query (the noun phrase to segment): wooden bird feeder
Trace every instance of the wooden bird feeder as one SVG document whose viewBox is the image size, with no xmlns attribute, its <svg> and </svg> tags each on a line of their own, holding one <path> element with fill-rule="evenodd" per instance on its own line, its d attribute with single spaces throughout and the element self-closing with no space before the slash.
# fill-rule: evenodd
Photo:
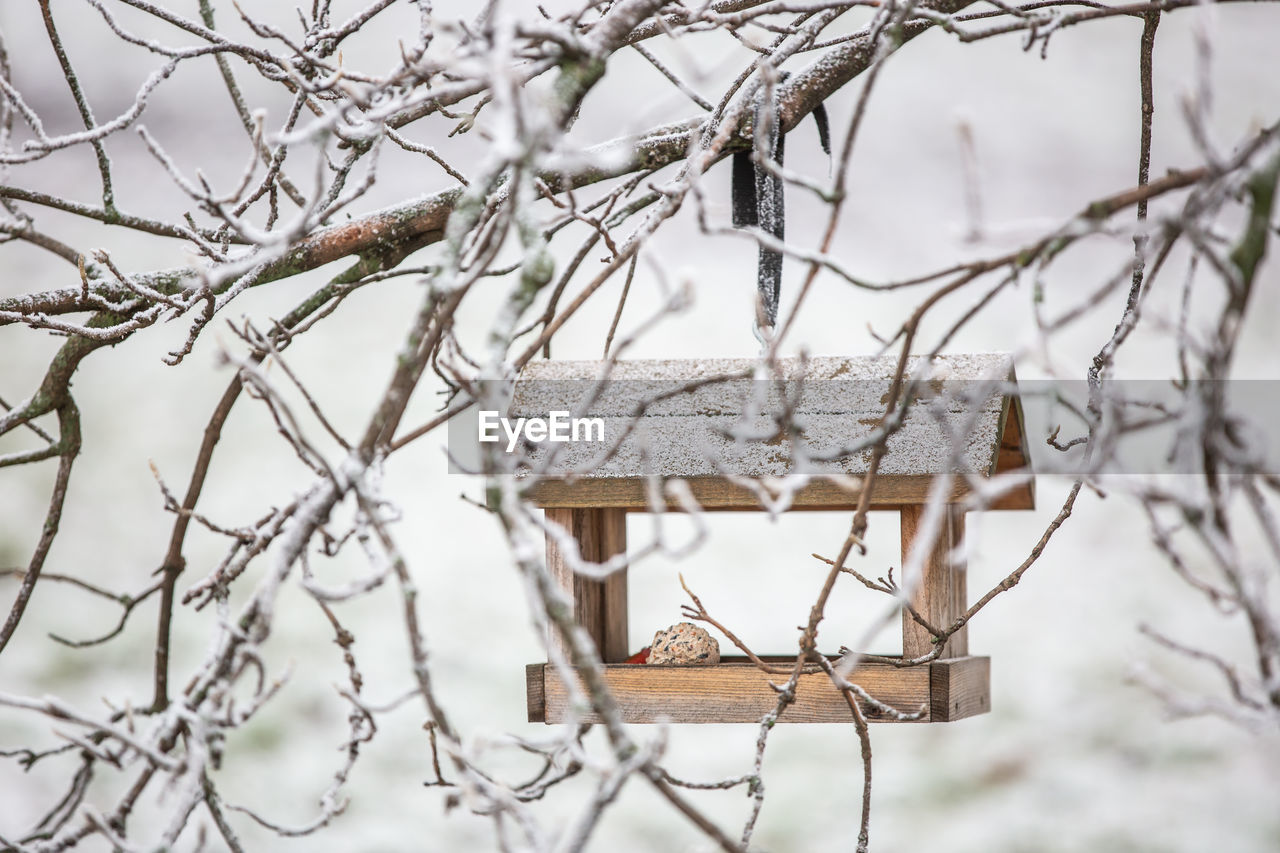
<svg viewBox="0 0 1280 853">
<path fill-rule="evenodd" d="M 626 550 L 626 514 L 650 511 L 656 494 L 675 512 L 681 508 L 658 483 L 678 477 L 705 511 L 763 511 L 755 492 L 741 485 L 745 477 L 767 486 L 770 478 L 792 473 L 794 452 L 785 439 L 745 441 L 726 432 L 751 420 L 767 436 L 780 395 L 751 410 L 746 402 L 764 386 L 747 379 L 708 384 L 665 397 L 634 419 L 636 399 L 713 376 L 750 375 L 749 360 L 624 361 L 613 366 L 605 393 L 592 390 L 603 366 L 597 362 L 532 362 L 516 381 L 511 414 L 525 416 L 557 410 L 599 416 L 617 435 L 620 423 L 634 422 L 626 442 L 601 465 L 605 444 L 568 443 L 554 446 L 564 476 L 539 476 L 527 496 L 573 536 L 585 561 L 602 562 Z M 905 566 L 936 476 L 963 470 L 984 477 L 1029 466 L 1021 404 L 1013 389 L 1012 360 L 1005 354 L 939 356 L 926 364 L 912 358 L 906 375 L 927 374 L 900 429 L 891 436 L 873 488 L 871 508 L 900 513 L 902 561 Z M 769 684 L 786 678 L 764 672 L 744 658 L 724 657 L 715 665 L 629 665 L 627 572 L 624 568 L 601 582 L 572 573 L 557 542 L 547 537 L 548 567 L 572 601 L 575 618 L 592 636 L 605 664 L 605 676 L 626 723 L 756 723 L 776 706 L 776 693 Z M 896 364 L 893 358 L 817 358 L 783 364 L 783 376 L 804 376 L 795 417 L 808 450 L 851 446 L 879 429 Z M 875 698 L 908 714 L 924 709 L 923 722 L 947 722 L 989 711 L 989 657 L 970 655 L 966 628 L 951 636 L 938 660 L 909 668 L 863 660 L 849 678 Z M 947 626 L 967 608 L 965 567 L 952 560 L 965 526 L 961 502 L 972 489 L 965 476 L 951 477 L 944 522 L 913 589 L 912 605 L 933 625 Z M 812 478 L 790 503 L 789 510 L 854 511 L 870 454 L 866 451 L 810 466 L 828 476 Z M 850 708 L 824 672 L 803 673 L 794 703 L 786 708 L 779 722 L 850 722 Z M 553 666 L 540 662 L 527 667 L 528 720 L 550 724 L 571 720 L 571 694 Z M 903 609 L 903 655 L 912 659 L 932 650 L 931 636 Z M 1032 509 L 1035 483 L 1029 479 L 991 504 L 992 509 Z M 987 391 L 960 404 L 940 392 L 957 386 Z M 590 709 L 579 708 L 578 720 L 600 721 Z M 889 719 L 864 703 L 868 720 Z"/>
</svg>

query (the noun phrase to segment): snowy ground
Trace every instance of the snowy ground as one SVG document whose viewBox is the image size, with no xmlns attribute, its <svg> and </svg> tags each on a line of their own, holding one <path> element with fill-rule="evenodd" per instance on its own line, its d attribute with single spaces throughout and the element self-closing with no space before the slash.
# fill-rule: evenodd
<svg viewBox="0 0 1280 853">
<path fill-rule="evenodd" d="M 1141 666 L 1187 689 L 1218 689 L 1209 674 L 1158 651 L 1136 631 L 1146 621 L 1184 639 L 1244 655 L 1246 635 L 1240 620 L 1219 616 L 1176 582 L 1151 553 L 1139 514 L 1119 502 L 1089 495 L 1021 586 L 992 605 L 970 630 L 971 649 L 992 656 L 993 713 L 947 726 L 876 726 L 873 850 L 1259 852 L 1280 849 L 1280 737 L 1250 734 L 1213 719 L 1166 721 L 1161 705 L 1130 677 Z M 1045 63 L 1006 39 L 962 49 L 937 32 L 912 43 L 885 71 L 858 152 L 840 252 L 869 277 L 928 269 L 964 255 L 995 253 L 1134 179 L 1137 23 L 1124 21 L 1057 35 Z M 169 523 L 147 464 L 152 459 L 170 484 L 185 484 L 202 425 L 230 374 L 215 366 L 213 333 L 177 371 L 159 361 L 186 333 L 175 323 L 88 358 L 75 383 L 87 437 L 59 542 L 46 568 L 125 590 L 142 590 L 165 552 Z M 439 439 L 406 448 L 387 484 L 405 510 L 398 531 L 423 595 L 424 622 L 440 693 L 479 751 L 508 732 L 534 737 L 546 730 L 524 722 L 524 665 L 541 657 L 499 530 L 458 494 L 478 495 L 477 482 L 447 473 Z M 270 647 L 272 670 L 293 672 L 279 701 L 230 742 L 220 780 L 233 801 L 255 804 L 287 824 L 305 824 L 338 762 L 345 726 L 333 689 L 343 679 L 341 658 L 320 611 L 291 589 Z M 757 517 L 716 518 L 709 548 L 679 567 L 706 603 L 759 648 L 787 651 L 821 581 L 821 567 L 807 555 L 837 549 L 845 520 L 808 514 L 769 526 Z M 407 706 L 386 719 L 350 782 L 348 812 L 315 839 L 269 841 L 243 819 L 236 824 L 257 850 L 492 850 L 491 824 L 458 808 L 446 817 L 442 795 L 422 784 L 431 774 L 419 709 Z M 17 638 L 0 660 L 0 690 L 37 696 L 53 693 L 94 709 L 102 697 L 147 696 L 155 606 L 141 608 L 117 643 L 76 653 L 43 639 L 49 630 L 77 638 L 107 630 L 117 613 L 86 596 L 41 586 Z M 755 843 L 775 851 L 850 850 L 856 826 L 862 772 L 852 729 L 785 725 L 775 730 L 765 768 L 768 795 Z M 363 291 L 290 351 L 291 361 L 337 415 L 338 429 L 355 430 L 389 372 L 389 355 L 419 288 L 407 280 Z M 670 265 L 696 286 L 698 305 L 637 347 L 634 356 L 752 356 L 749 317 L 755 250 L 742 240 L 699 238 L 691 226 L 660 238 Z M 258 406 L 242 405 L 233 415 L 201 510 L 229 522 L 248 520 L 308 482 Z M 1222 141 L 1236 138 L 1280 100 L 1275 9 L 1217 8 L 1217 117 Z M 908 297 L 870 298 L 822 279 L 794 340 L 826 355 L 870 352 L 865 324 L 890 329 L 909 305 Z M 1021 560 L 1060 506 L 1066 484 L 1044 478 L 1035 511 L 972 517 L 971 594 L 993 584 Z M 355 634 L 370 698 L 389 699 L 407 688 L 407 659 L 392 590 L 339 611 Z M 1175 105 L 1190 83 L 1190 12 L 1162 24 L 1157 55 L 1157 140 L 1152 175 L 1193 160 Z M 641 785 L 626 788 L 592 850 L 698 850 L 706 844 Z M 748 771 L 755 727 L 708 726 L 667 731 L 672 772 L 696 780 Z M 24 564 L 38 533 L 53 469 L 0 471 L 0 566 Z M 45 766 L 25 775 L 10 761 L 0 764 L 0 834 L 9 834 L 58 796 L 63 767 Z M 654 562 L 633 571 L 633 646 L 676 617 L 681 598 L 673 564 Z M 974 126 L 991 238 L 978 247 L 960 242 L 963 209 L 954 121 L 961 114 Z M 0 395 L 11 402 L 28 394 L 58 341 L 7 330 L 0 333 Z M 1029 340 L 1020 327 L 1030 294 L 1019 291 L 952 344 L 956 351 L 1015 350 Z M 1272 266 L 1260 291 L 1240 370 L 1250 376 L 1273 376 L 1280 350 L 1266 320 L 1280 312 L 1280 282 Z M 0 296 L 68 284 L 32 249 L 0 246 Z M 1068 305 L 1129 251 L 1119 242 L 1069 262 L 1051 281 L 1050 304 Z M 612 305 L 609 295 L 557 338 L 559 357 L 596 357 Z M 842 589 L 822 647 L 845 643 L 876 615 L 876 603 Z M 896 520 L 875 515 L 865 568 L 876 575 L 898 560 Z M 277 316 L 305 293 L 303 282 L 285 282 L 237 302 L 253 317 Z M 204 652 L 210 615 L 185 614 L 178 624 L 175 674 Z M 1110 332 L 1113 313 L 1061 342 L 1054 356 L 1079 366 Z M 0 750 L 52 737 L 33 717 L 0 714 Z M 697 801 L 728 828 L 745 818 L 748 802 L 740 792 L 706 794 Z M 789 166 L 824 173 L 810 126 L 788 143 Z M 220 542 L 194 533 L 187 557 L 195 578 L 217 563 Z M 642 271 L 628 315 L 635 323 L 658 304 L 656 280 Z M 10 48 L 39 24 L 5 3 L 0 18 Z M 813 234 L 816 211 L 793 191 L 791 235 Z M 116 248 L 143 269 L 179 263 L 183 257 L 141 258 L 143 244 L 124 241 Z M 549 795 L 545 814 L 570 813 L 581 790 L 570 785 Z M 712 173 L 708 195 L 728 219 L 728 175 Z M 70 194 L 88 172 L 42 173 L 39 179 Z M 154 105 L 156 128 L 181 121 L 181 98 Z M 620 102 L 616 124 L 578 129 L 604 139 L 633 120 Z M 1128 367 L 1138 376 L 1156 375 L 1158 345 Z M 98 245 L 104 232 L 67 223 L 76 244 Z M 384 184 L 369 206 L 394 200 L 403 187 Z M 848 91 L 832 107 L 840 127 L 853 103 Z M 644 519 L 632 519 L 633 540 L 645 535 Z M 423 417 L 433 403 L 424 393 L 414 412 Z M 520 766 L 495 753 L 495 768 Z M 0 580 L 5 602 L 16 584 Z"/>
</svg>

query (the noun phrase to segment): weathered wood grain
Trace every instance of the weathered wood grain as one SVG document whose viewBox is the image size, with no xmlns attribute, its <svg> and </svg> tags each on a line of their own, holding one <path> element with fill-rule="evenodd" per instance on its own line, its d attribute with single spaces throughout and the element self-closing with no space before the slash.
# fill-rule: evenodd
<svg viewBox="0 0 1280 853">
<path fill-rule="evenodd" d="M 603 507 L 642 511 L 649 510 L 647 483 L 643 478 L 596 478 L 584 477 L 572 482 L 556 479 L 545 479 L 533 485 L 526 495 L 535 505 L 546 508 L 588 508 Z M 699 504 L 706 510 L 762 510 L 761 503 L 751 491 L 718 477 L 694 477 L 684 479 Z M 932 477 L 928 475 L 881 476 L 875 483 L 871 506 L 881 509 L 923 503 L 927 500 Z M 851 483 L 846 487 L 829 480 L 814 480 L 794 497 L 793 508 L 803 510 L 850 511 L 856 508 L 859 497 L 857 486 Z M 970 492 L 964 483 L 957 479 L 947 500 L 954 502 L 962 500 Z M 668 500 L 667 509 L 680 509 L 676 502 Z"/>
<path fill-rule="evenodd" d="M 1000 426 L 1000 439 L 991 473 L 996 474 L 1022 469 L 1032 470 L 1031 456 L 1026 447 L 1025 418 L 1020 398 L 1006 398 Z M 999 510 L 1035 509 L 1035 483 L 1032 479 L 998 498 L 989 505 L 988 509 Z"/>
<path fill-rule="evenodd" d="M 605 662 L 623 661 L 628 656 L 627 569 L 621 569 L 602 581 L 576 575 L 569 566 L 555 540 L 548 536 L 546 543 L 547 566 L 558 584 L 572 599 L 575 620 L 591 635 Z M 600 563 L 626 550 L 625 510 L 613 508 L 551 508 L 546 510 L 548 520 L 555 521 L 568 530 L 578 542 L 581 557 L 591 562 Z M 548 642 L 556 644 L 567 654 L 567 649 L 553 628 Z"/>
<path fill-rule="evenodd" d="M 925 557 L 919 582 L 904 575 L 900 580 L 904 586 L 915 583 L 911 603 L 918 613 L 936 628 L 944 629 L 967 609 L 966 588 L 966 566 L 951 559 L 952 552 L 964 537 L 964 515 L 960 508 L 952 506 L 946 508 L 941 530 Z M 917 623 L 908 610 L 903 608 L 902 618 L 903 634 L 903 655 L 911 659 L 931 652 L 934 644 L 929 630 Z M 900 511 L 902 561 L 904 569 L 920 531 L 924 508 L 919 506 L 905 506 Z M 951 636 L 943 649 L 941 658 L 962 657 L 968 654 L 967 625 Z"/>
<path fill-rule="evenodd" d="M 526 671 L 527 713 L 529 722 L 546 722 L 545 715 L 544 669 L 546 664 L 527 664 Z"/>
<path fill-rule="evenodd" d="M 616 697 L 626 723 L 652 723 L 665 720 L 676 723 L 757 723 L 775 707 L 777 695 L 770 682 L 781 685 L 787 676 L 766 674 L 745 659 L 728 659 L 716 665 L 671 666 L 635 665 L 608 665 L 605 671 L 606 681 Z M 931 708 L 929 671 L 927 667 L 898 669 L 889 665 L 864 662 L 850 679 L 879 700 L 907 713 Z M 786 723 L 848 723 L 853 720 L 846 701 L 821 670 L 802 674 L 795 703 L 788 707 L 779 721 Z M 543 717 L 547 723 L 563 722 L 569 717 L 569 693 L 552 666 L 545 666 L 544 705 Z M 876 711 L 864 704 L 863 709 L 870 721 L 882 719 Z M 588 712 L 581 719 L 598 722 L 598 716 Z"/>
<path fill-rule="evenodd" d="M 698 666 L 605 665 L 605 678 L 620 707 L 624 723 L 757 723 L 775 707 L 777 694 L 769 683 L 781 684 L 786 677 L 764 673 L 743 658 L 729 658 L 716 665 Z M 920 722 L 944 722 L 988 712 L 989 708 L 989 657 L 964 657 L 903 669 L 884 663 L 864 661 L 850 679 L 879 700 L 905 712 L 926 711 Z M 783 723 L 851 723 L 851 714 L 844 698 L 821 670 L 802 674 L 795 701 L 778 720 Z M 529 721 L 553 724 L 569 720 L 569 691 L 549 664 L 532 664 L 527 668 Z M 895 722 L 864 703 L 861 708 L 870 722 Z M 599 717 L 588 710 L 579 717 L 583 722 L 600 722 Z"/>
<path fill-rule="evenodd" d="M 931 719 L 936 722 L 952 721 L 989 712 L 991 708 L 990 697 L 990 657 L 964 657 L 930 663 Z"/>
<path fill-rule="evenodd" d="M 777 694 L 769 683 L 781 684 L 786 676 L 766 674 L 742 658 L 729 658 L 711 666 L 650 666 L 643 663 L 613 663 L 604 667 L 604 676 L 622 712 L 622 721 L 638 724 L 653 722 L 757 722 L 777 704 Z M 896 667 L 886 663 L 863 661 L 850 680 L 881 701 L 904 712 L 926 711 L 920 722 L 949 722 L 991 711 L 991 657 L 960 657 L 913 667 Z M 802 674 L 795 702 L 784 712 L 779 722 L 852 722 L 848 704 L 822 670 Z M 529 721 L 556 724 L 570 719 L 570 694 L 549 663 L 533 663 L 525 669 L 529 688 Z M 871 722 L 896 722 L 863 703 L 863 712 Z M 585 722 L 600 722 L 594 712 L 586 711 L 579 718 Z"/>
</svg>

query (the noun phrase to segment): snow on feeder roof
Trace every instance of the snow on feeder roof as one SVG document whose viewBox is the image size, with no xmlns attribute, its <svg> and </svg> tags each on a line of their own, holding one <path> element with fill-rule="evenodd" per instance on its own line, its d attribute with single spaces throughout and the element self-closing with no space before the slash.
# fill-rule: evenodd
<svg viewBox="0 0 1280 853">
<path fill-rule="evenodd" d="M 530 452 L 535 466 L 554 453 L 547 477 L 531 487 L 531 498 L 541 506 L 616 506 L 637 509 L 646 506 L 647 476 L 686 478 L 699 501 L 709 508 L 758 507 L 756 497 L 728 480 L 733 477 L 763 479 L 795 474 L 821 475 L 795 497 L 796 507 L 837 509 L 856 504 L 860 475 L 867 473 L 872 444 L 879 435 L 898 362 L 896 356 L 784 358 L 769 379 L 751 379 L 758 362 L 748 359 L 643 360 L 616 362 L 604 383 L 597 382 L 606 363 L 595 361 L 532 361 L 517 378 L 509 413 L 511 417 L 547 417 L 550 412 L 570 410 L 574 416 L 603 421 L 604 440 L 539 445 Z M 873 505 L 924 503 L 934 476 L 944 472 L 990 475 L 1027 466 L 1021 403 L 1015 393 L 1013 363 L 1006 353 L 910 357 L 904 375 L 918 378 L 907 415 L 889 438 L 873 496 Z M 996 509 L 1032 508 L 1035 500 L 1030 479 L 991 504 Z M 778 417 L 789 400 L 799 433 L 800 447 L 778 431 Z M 955 476 L 950 484 L 949 501 L 960 500 L 971 490 L 962 476 Z"/>
</svg>

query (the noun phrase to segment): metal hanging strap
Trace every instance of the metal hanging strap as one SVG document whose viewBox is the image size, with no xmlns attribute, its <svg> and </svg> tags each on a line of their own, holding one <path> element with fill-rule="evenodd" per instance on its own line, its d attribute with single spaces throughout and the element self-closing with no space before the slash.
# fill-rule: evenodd
<svg viewBox="0 0 1280 853">
<path fill-rule="evenodd" d="M 775 170 L 753 159 L 753 151 L 739 151 L 734 154 L 731 192 L 733 225 L 738 229 L 755 226 L 781 243 L 785 236 L 785 207 L 784 184 L 779 170 L 784 163 L 785 136 L 780 127 L 779 104 L 776 97 L 770 105 L 761 99 L 755 110 L 755 128 L 767 127 L 767 137 L 764 141 L 770 159 L 779 169 Z M 783 253 L 761 242 L 758 249 L 757 282 L 761 314 L 759 325 L 771 327 L 776 325 L 780 293 Z M 823 151 L 829 156 L 831 152 L 828 119 L 825 107 L 820 103 L 813 113 Z M 784 71 L 777 82 L 783 83 L 788 75 Z"/>
</svg>

